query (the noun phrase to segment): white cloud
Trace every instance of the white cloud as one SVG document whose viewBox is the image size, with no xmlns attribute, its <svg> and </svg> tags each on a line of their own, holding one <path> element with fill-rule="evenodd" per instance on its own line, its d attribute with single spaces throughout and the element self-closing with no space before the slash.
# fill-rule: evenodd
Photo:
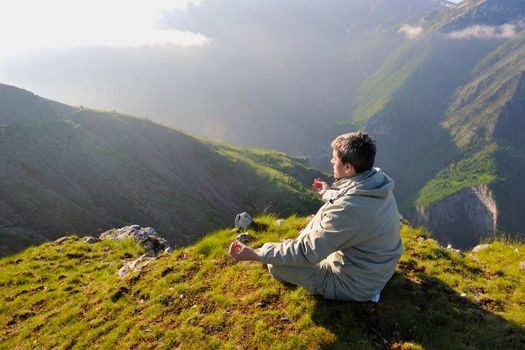
<svg viewBox="0 0 525 350">
<path fill-rule="evenodd" d="M 423 33 L 423 28 L 419 26 L 412 26 L 408 24 L 405 24 L 396 32 L 404 34 L 406 38 L 411 39 L 413 39 Z"/>
<path fill-rule="evenodd" d="M 2 3 L 0 9 L 0 54 L 23 52 L 43 48 L 64 48 L 94 46 L 127 46 L 160 45 L 201 46 L 208 44 L 209 39 L 203 34 L 184 31 L 162 29 L 159 23 L 163 12 L 175 9 L 186 11 L 192 6 L 197 6 L 204 0 L 150 0 L 146 1 L 134 0 L 19 0 Z"/>
<path fill-rule="evenodd" d="M 513 37 L 516 33 L 517 28 L 516 24 L 505 24 L 498 26 L 476 25 L 465 28 L 461 30 L 448 33 L 448 37 L 454 39 L 470 39 L 474 38 L 481 39 L 503 39 Z"/>
</svg>

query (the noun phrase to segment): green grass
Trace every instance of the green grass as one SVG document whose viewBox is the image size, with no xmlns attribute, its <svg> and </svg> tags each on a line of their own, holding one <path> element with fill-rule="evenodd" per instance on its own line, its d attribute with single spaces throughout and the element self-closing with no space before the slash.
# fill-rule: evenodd
<svg viewBox="0 0 525 350">
<path fill-rule="evenodd" d="M 181 348 L 210 349 L 366 349 L 382 348 L 403 349 L 476 349 L 483 348 L 516 349 L 525 345 L 525 279 L 518 266 L 525 254 L 525 245 L 511 242 L 497 241 L 481 252 L 463 257 L 440 247 L 425 230 L 402 226 L 405 251 L 396 273 L 383 292 L 380 304 L 327 301 L 310 295 L 302 288 L 291 288 L 278 283 L 257 263 L 235 263 L 227 254 L 227 248 L 237 233 L 230 229 L 214 232 L 196 244 L 159 257 L 144 270 L 121 280 L 115 274 L 124 261 L 139 256 L 143 251 L 133 242 L 104 241 L 90 245 L 78 240 L 70 240 L 60 244 L 48 243 L 0 260 L 0 349 L 78 349 L 91 348 L 112 349 Z M 307 222 L 307 218 L 292 216 L 279 225 L 273 215 L 255 218 L 255 228 L 248 230 L 255 240 L 249 245 L 258 246 L 266 242 L 295 237 Z"/>
<path fill-rule="evenodd" d="M 496 174 L 495 153 L 497 149 L 495 145 L 489 145 L 469 158 L 456 162 L 451 163 L 448 167 L 442 170 L 422 188 L 416 201 L 416 207 L 429 207 L 447 197 L 467 187 L 478 186 L 483 184 L 487 185 L 496 180 Z"/>
<path fill-rule="evenodd" d="M 319 205 L 320 201 L 319 195 L 310 187 L 314 178 L 321 177 L 328 177 L 328 174 L 307 166 L 303 162 L 284 153 L 275 150 L 250 148 L 244 148 L 208 141 L 216 152 L 227 159 L 237 167 L 237 171 L 246 173 L 246 178 L 253 186 L 246 186 L 244 196 L 247 202 L 253 202 L 253 198 L 272 199 L 272 207 L 277 208 L 298 208 L 297 203 L 302 203 L 307 210 L 311 210 Z M 256 213 L 265 213 L 265 208 L 254 207 L 250 209 Z M 223 171 L 231 172 L 233 168 L 229 167 Z M 291 214 L 290 210 L 283 210 L 287 215 Z M 215 167 L 215 171 L 222 171 L 220 167 Z M 256 185 L 254 181 L 258 181 Z"/>
</svg>

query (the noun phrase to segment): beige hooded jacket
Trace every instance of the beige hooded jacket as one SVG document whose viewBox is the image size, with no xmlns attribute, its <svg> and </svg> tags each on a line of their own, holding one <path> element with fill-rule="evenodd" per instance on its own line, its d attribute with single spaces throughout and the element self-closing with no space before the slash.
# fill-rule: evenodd
<svg viewBox="0 0 525 350">
<path fill-rule="evenodd" d="M 268 264 L 269 269 L 273 276 L 280 280 L 303 286 L 311 293 L 321 295 L 328 299 L 365 301 L 373 299 L 383 288 L 394 272 L 398 261 L 403 251 L 400 235 L 400 217 L 393 193 L 394 181 L 378 168 L 373 169 L 335 182 L 332 187 L 336 191 L 327 191 L 323 198 L 326 202 L 295 240 L 279 243 L 266 243 L 258 250 L 263 262 Z"/>
</svg>

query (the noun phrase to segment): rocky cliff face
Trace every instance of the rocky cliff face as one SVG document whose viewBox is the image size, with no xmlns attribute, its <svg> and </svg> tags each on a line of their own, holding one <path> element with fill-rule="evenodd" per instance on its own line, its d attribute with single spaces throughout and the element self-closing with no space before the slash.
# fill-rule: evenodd
<svg viewBox="0 0 525 350">
<path fill-rule="evenodd" d="M 466 188 L 446 198 L 437 204 L 428 208 L 417 208 L 415 222 L 419 225 L 423 226 L 431 231 L 434 237 L 443 244 L 451 244 L 455 247 L 464 248 L 468 248 L 478 244 L 480 238 L 494 236 L 498 215 L 496 204 L 493 194 L 490 188 L 484 184 L 480 186 Z"/>
</svg>

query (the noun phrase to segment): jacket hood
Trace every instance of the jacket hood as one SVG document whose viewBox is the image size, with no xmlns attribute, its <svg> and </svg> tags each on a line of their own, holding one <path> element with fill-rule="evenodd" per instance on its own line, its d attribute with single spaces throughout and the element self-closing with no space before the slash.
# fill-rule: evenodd
<svg viewBox="0 0 525 350">
<path fill-rule="evenodd" d="M 334 182 L 331 188 L 338 190 L 341 195 L 348 194 L 383 198 L 393 191 L 395 185 L 393 180 L 379 168 L 372 168 L 372 169 L 361 173 L 351 177 L 347 177 Z"/>
</svg>

